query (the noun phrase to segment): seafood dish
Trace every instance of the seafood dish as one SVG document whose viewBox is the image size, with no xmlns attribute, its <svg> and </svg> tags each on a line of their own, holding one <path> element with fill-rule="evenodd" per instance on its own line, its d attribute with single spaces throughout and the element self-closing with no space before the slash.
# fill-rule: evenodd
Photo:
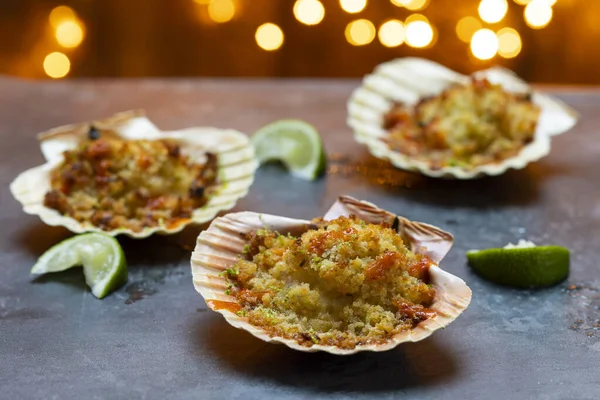
<svg viewBox="0 0 600 400">
<path fill-rule="evenodd" d="M 145 117 L 143 111 L 133 110 L 93 122 L 59 127 L 39 135 L 42 151 L 48 163 L 21 173 L 11 185 L 12 194 L 24 207 L 25 212 L 39 215 L 48 225 L 62 225 L 74 232 L 102 231 L 112 235 L 125 234 L 134 237 L 145 237 L 155 233 L 175 233 L 191 223 L 209 222 L 218 212 L 232 208 L 238 199 L 244 196 L 252 183 L 257 164 L 247 136 L 237 131 L 212 128 L 191 128 L 174 131 L 161 131 Z"/>
<path fill-rule="evenodd" d="M 224 315 L 229 323 L 269 342 L 279 342 L 301 351 L 325 351 L 336 354 L 351 354 L 362 350 L 377 351 L 388 350 L 403 342 L 420 340 L 453 321 L 470 303 L 471 291 L 462 280 L 439 268 L 438 264 L 453 244 L 452 235 L 428 224 L 413 222 L 381 209 L 370 203 L 357 200 L 347 196 L 342 196 L 323 217 L 309 221 L 249 212 L 234 213 L 215 219 L 207 230 L 201 233 L 191 260 L 194 284 L 210 308 Z"/>
<path fill-rule="evenodd" d="M 510 168 L 520 169 L 550 153 L 551 137 L 569 131 L 577 122 L 578 116 L 576 112 L 558 100 L 537 92 L 507 69 L 497 67 L 477 72 L 470 76 L 459 74 L 431 61 L 417 58 L 402 58 L 382 64 L 364 78 L 362 86 L 354 91 L 348 103 L 348 122 L 358 142 L 366 145 L 374 156 L 389 161 L 398 168 L 421 173 L 432 177 L 470 179 L 488 175 L 500 175 Z"/>
</svg>

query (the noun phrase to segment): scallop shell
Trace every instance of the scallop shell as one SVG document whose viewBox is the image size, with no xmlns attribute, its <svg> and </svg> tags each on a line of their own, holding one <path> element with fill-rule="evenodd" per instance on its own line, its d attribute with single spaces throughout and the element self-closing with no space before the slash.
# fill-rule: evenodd
<svg viewBox="0 0 600 400">
<path fill-rule="evenodd" d="M 471 77 L 457 73 L 441 65 L 425 59 L 408 57 L 393 60 L 379 65 L 374 71 L 363 79 L 363 84 L 352 93 L 348 103 L 348 125 L 353 129 L 355 138 L 359 143 L 367 145 L 370 151 L 375 157 L 387 160 L 400 169 L 418 172 L 431 177 L 471 179 L 487 175 L 500 175 L 510 168 L 521 169 L 531 162 L 541 159 L 549 153 L 551 137 L 568 131 L 576 124 L 579 114 L 559 100 L 533 91 L 533 102 L 542 108 L 536 129 L 534 140 L 523 148 L 518 154 L 499 163 L 482 165 L 468 170 L 457 167 L 446 167 L 439 169 L 432 169 L 426 161 L 412 159 L 406 155 L 390 149 L 384 141 L 388 133 L 382 126 L 383 116 L 392 106 L 393 101 L 414 104 L 421 98 L 438 94 L 452 84 L 468 84 Z M 505 90 L 520 93 L 532 92 L 531 87 L 509 70 L 501 67 L 494 67 L 472 74 L 478 78 L 487 78 L 490 82 L 502 85 Z"/>
<path fill-rule="evenodd" d="M 90 232 L 103 232 L 114 236 L 122 234 L 135 238 L 145 238 L 155 233 L 170 234 L 178 232 L 191 223 L 203 223 L 211 220 L 221 211 L 231 209 L 239 199 L 246 195 L 253 181 L 257 163 L 247 136 L 235 130 L 225 130 L 209 127 L 196 127 L 172 131 L 160 131 L 145 115 L 144 110 L 130 110 L 98 121 L 62 126 L 40 134 L 41 150 L 47 162 L 24 172 L 17 176 L 10 186 L 11 193 L 22 205 L 26 213 L 37 215 L 47 224 L 53 226 L 63 226 L 75 233 Z M 216 184 L 207 188 L 212 194 L 206 205 L 194 211 L 191 218 L 173 226 L 161 226 L 145 228 L 139 232 L 123 229 L 105 231 L 89 223 L 82 223 L 53 209 L 44 206 L 44 196 L 50 188 L 50 172 L 63 161 L 63 152 L 75 148 L 79 142 L 85 139 L 92 124 L 99 130 L 111 130 L 124 139 L 159 139 L 172 138 L 181 143 L 182 152 L 197 161 L 203 160 L 207 151 L 218 155 L 218 179 Z"/>
<path fill-rule="evenodd" d="M 261 328 L 250 324 L 246 318 L 242 317 L 227 309 L 217 307 L 215 302 L 237 302 L 236 298 L 225 294 L 227 287 L 227 281 L 220 273 L 234 264 L 242 253 L 246 242 L 244 236 L 247 232 L 266 227 L 284 234 L 290 233 L 296 235 L 303 233 L 313 224 L 309 221 L 251 212 L 232 213 L 215 219 L 208 228 L 199 235 L 196 246 L 191 258 L 192 275 L 195 288 L 204 298 L 209 308 L 223 315 L 227 322 L 233 326 L 247 331 L 256 337 L 267 342 L 281 343 L 293 349 L 306 352 L 324 351 L 332 354 L 345 355 L 352 354 L 362 351 L 382 351 L 389 350 L 404 342 L 415 342 L 426 338 L 436 330 L 445 327 L 460 315 L 469 305 L 471 298 L 471 291 L 463 280 L 441 269 L 437 265 L 447 253 L 452 245 L 453 239 L 451 234 L 430 225 L 418 222 L 413 222 L 381 209 L 370 203 L 357 200 L 347 196 L 341 196 L 324 217 L 327 221 L 340 216 L 354 214 L 367 222 L 378 223 L 385 221 L 392 224 L 414 252 L 429 255 L 435 264 L 430 267 L 431 284 L 437 289 L 437 295 L 431 308 L 437 312 L 437 316 L 419 323 L 413 330 L 397 334 L 387 343 L 380 345 L 361 345 L 351 349 L 342 349 L 334 346 L 314 345 L 306 348 L 293 340 L 281 337 L 271 336 Z"/>
</svg>

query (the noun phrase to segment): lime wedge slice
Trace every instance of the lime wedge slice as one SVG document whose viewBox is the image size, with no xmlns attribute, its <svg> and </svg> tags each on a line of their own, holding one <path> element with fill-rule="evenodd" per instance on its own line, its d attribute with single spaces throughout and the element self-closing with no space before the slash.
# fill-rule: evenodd
<svg viewBox="0 0 600 400">
<path fill-rule="evenodd" d="M 322 142 L 318 132 L 312 125 L 300 120 L 284 119 L 268 124 L 257 131 L 251 139 L 258 160 L 261 164 L 270 161 L 281 161 L 294 176 L 308 180 L 315 180 L 325 171 L 326 163 L 326 156 Z"/>
<path fill-rule="evenodd" d="M 122 248 L 114 237 L 99 233 L 89 233 L 76 236 L 65 240 L 52 247 L 41 256 L 31 270 L 31 274 L 40 274 L 63 271 L 76 266 L 82 266 L 86 282 L 95 297 L 102 298 L 120 287 L 127 281 L 128 275 L 126 261 Z"/>
<path fill-rule="evenodd" d="M 522 288 L 531 288 L 552 286 L 564 280 L 569 275 L 570 259 L 570 253 L 568 249 L 558 246 L 536 246 L 532 243 L 523 241 L 517 245 L 510 244 L 504 248 L 495 248 L 483 250 L 472 250 L 467 252 L 468 263 L 479 275 L 495 283 Z"/>
</svg>

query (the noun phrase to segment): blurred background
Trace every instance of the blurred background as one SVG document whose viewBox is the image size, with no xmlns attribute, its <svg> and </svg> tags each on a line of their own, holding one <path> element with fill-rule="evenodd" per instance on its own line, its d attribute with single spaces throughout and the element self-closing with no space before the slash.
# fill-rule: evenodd
<svg viewBox="0 0 600 400">
<path fill-rule="evenodd" d="M 0 0 L 0 73 L 34 79 L 66 79 L 80 77 L 216 76 L 224 77 L 359 77 L 372 70 L 376 64 L 400 56 L 426 57 L 465 73 L 498 64 L 507 66 L 526 79 L 534 82 L 592 84 L 600 83 L 600 52 L 595 51 L 600 35 L 600 0 L 57 0 Z"/>
</svg>

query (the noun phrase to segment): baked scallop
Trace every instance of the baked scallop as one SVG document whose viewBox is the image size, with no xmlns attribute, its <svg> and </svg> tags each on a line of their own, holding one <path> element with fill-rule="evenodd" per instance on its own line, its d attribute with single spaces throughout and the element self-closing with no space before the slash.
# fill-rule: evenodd
<svg viewBox="0 0 600 400">
<path fill-rule="evenodd" d="M 231 213 L 213 220 L 209 228 L 199 235 L 191 260 L 194 286 L 212 310 L 222 314 L 228 323 L 268 342 L 282 343 L 291 348 L 307 352 L 323 351 L 342 355 L 365 351 L 386 351 L 402 343 L 422 340 L 450 323 L 467 308 L 471 299 L 471 291 L 463 280 L 439 268 L 438 264 L 453 244 L 453 235 L 428 224 L 413 222 L 381 209 L 370 203 L 342 196 L 323 217 L 310 221 L 250 212 Z"/>
<path fill-rule="evenodd" d="M 168 234 L 179 232 L 188 224 L 209 222 L 221 211 L 231 209 L 239 199 L 246 195 L 253 181 L 257 163 L 247 136 L 235 130 L 226 130 L 209 127 L 196 127 L 172 131 L 161 131 L 139 110 L 132 110 L 96 121 L 58 127 L 38 135 L 46 163 L 21 173 L 10 185 L 11 194 L 23 205 L 25 213 L 38 215 L 48 225 L 65 227 L 75 233 L 90 232 L 103 232 L 113 235 L 123 234 L 136 238 L 144 238 L 155 233 Z"/>
<path fill-rule="evenodd" d="M 541 159 L 549 153 L 552 136 L 567 132 L 576 124 L 578 117 L 576 112 L 558 100 L 536 92 L 512 72 L 504 68 L 496 67 L 476 72 L 471 76 L 462 75 L 429 60 L 408 57 L 396 59 L 382 64 L 364 78 L 362 85 L 353 92 L 348 103 L 348 124 L 353 129 L 356 141 L 368 146 L 370 152 L 376 157 L 387 160 L 400 169 L 418 172 L 431 177 L 470 179 L 488 175 L 500 175 L 510 168 L 521 169 L 531 162 Z"/>
</svg>

